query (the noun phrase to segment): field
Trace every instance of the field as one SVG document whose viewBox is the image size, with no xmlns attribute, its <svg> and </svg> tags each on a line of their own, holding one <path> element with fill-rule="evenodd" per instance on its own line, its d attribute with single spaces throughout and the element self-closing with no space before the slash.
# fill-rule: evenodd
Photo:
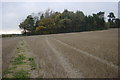
<svg viewBox="0 0 120 80">
<path fill-rule="evenodd" d="M 107 30 L 99 31 L 83 32 L 59 34 L 44 35 L 24 37 L 23 38 L 27 47 L 26 48 L 29 52 L 33 53 L 35 58 L 34 58 L 38 66 L 38 76 L 44 78 L 83 78 L 113 78 L 118 77 L 118 29 L 111 29 Z M 15 53 L 14 50 L 16 46 L 21 41 L 20 38 L 3 38 L 2 45 L 3 43 L 3 53 L 2 51 L 3 57 L 3 67 L 4 65 L 3 70 L 6 70 L 9 64 L 8 63 L 13 56 L 14 58 Z"/>
<path fill-rule="evenodd" d="M 3 72 L 6 70 L 9 64 L 10 60 L 14 55 L 15 54 L 14 50 L 16 47 L 18 43 L 20 38 L 2 38 L 2 68 Z"/>
</svg>

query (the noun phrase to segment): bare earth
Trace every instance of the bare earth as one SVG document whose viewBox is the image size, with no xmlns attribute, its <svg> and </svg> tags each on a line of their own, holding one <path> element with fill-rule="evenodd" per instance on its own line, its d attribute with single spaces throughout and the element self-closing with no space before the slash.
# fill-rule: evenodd
<svg viewBox="0 0 120 80">
<path fill-rule="evenodd" d="M 11 58 L 14 57 L 15 53 L 14 51 L 20 39 L 21 38 L 2 38 L 2 68 L 3 72 L 7 69 Z"/>
<path fill-rule="evenodd" d="M 24 38 L 21 38 L 17 46 L 16 47 L 14 52 L 16 53 L 13 55 L 11 56 L 13 56 L 10 60 L 10 62 L 8 66 L 8 67 L 5 72 L 7 73 L 3 73 L 3 76 L 1 77 L 6 78 L 17 78 L 14 76 L 15 72 L 18 72 L 22 70 L 27 72 L 29 74 L 24 74 L 24 76 L 27 76 L 29 78 L 37 78 L 40 76 L 38 75 L 39 73 L 38 74 L 39 69 L 37 63 L 35 60 L 34 54 L 30 52 L 29 48 L 27 48 L 26 42 L 22 39 Z M 21 61 L 24 62 L 20 64 L 19 62 L 19 65 L 17 61 L 17 64 L 15 60 L 19 59 L 21 55 L 22 56 L 25 58 Z M 33 67 L 33 63 L 29 60 L 32 59 L 34 61 L 35 61 L 34 65 Z M 32 63 L 32 67 L 31 65 Z"/>
<path fill-rule="evenodd" d="M 25 40 L 28 47 L 33 54 L 34 52 L 34 56 L 36 56 L 36 60 L 38 64 L 39 68 L 39 75 L 37 76 L 44 78 L 88 78 L 111 78 L 118 77 L 118 29 L 109 29 L 111 30 L 95 31 L 88 32 L 74 33 L 58 34 L 46 35 L 34 36 L 24 37 L 24 41 Z M 4 38 L 3 43 L 3 65 L 6 66 L 7 64 L 6 59 L 10 59 L 7 57 L 10 55 L 14 56 L 11 54 L 13 53 L 9 53 L 10 51 L 14 49 L 15 48 L 10 46 L 16 45 L 19 40 L 18 38 L 13 39 L 15 40 Z M 10 44 L 5 44 L 8 43 Z"/>
</svg>

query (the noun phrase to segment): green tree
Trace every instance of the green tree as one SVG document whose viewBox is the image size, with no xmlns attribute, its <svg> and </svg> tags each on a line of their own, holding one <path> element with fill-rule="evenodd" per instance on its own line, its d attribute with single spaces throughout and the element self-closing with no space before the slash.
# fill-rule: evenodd
<svg viewBox="0 0 120 80">
<path fill-rule="evenodd" d="M 31 15 L 27 16 L 27 17 L 21 24 L 20 22 L 19 28 L 22 29 L 23 29 L 23 33 L 27 34 L 26 33 L 26 32 L 31 33 L 33 33 L 35 31 L 34 20 L 32 16 Z"/>
<path fill-rule="evenodd" d="M 43 32 L 48 33 L 52 33 L 54 28 L 55 28 L 55 23 L 53 19 L 49 18 L 45 18 L 41 19 L 38 23 L 38 27 L 36 27 L 37 32 L 38 32 L 45 33 Z"/>
<path fill-rule="evenodd" d="M 110 12 L 108 16 L 109 17 L 108 21 L 110 25 L 110 28 L 114 28 L 115 26 L 115 22 L 114 24 L 115 20 L 115 16 L 113 12 Z"/>
<path fill-rule="evenodd" d="M 68 19 L 66 18 L 59 21 L 59 26 L 60 32 L 70 32 L 71 30 L 71 21 L 72 23 L 71 19 Z"/>
<path fill-rule="evenodd" d="M 44 14 L 43 13 L 40 17 L 40 19 L 43 19 L 44 18 Z"/>
<path fill-rule="evenodd" d="M 115 21 L 115 28 L 120 28 L 120 19 L 118 17 Z"/>
<path fill-rule="evenodd" d="M 38 24 L 39 26 L 43 26 L 47 28 L 53 28 L 55 25 L 55 23 L 53 19 L 49 18 L 43 18 L 45 19 L 41 19 Z"/>
<path fill-rule="evenodd" d="M 114 13 L 112 12 L 110 12 L 108 16 L 109 17 L 108 22 L 114 22 L 115 18 Z"/>
<path fill-rule="evenodd" d="M 99 13 L 95 14 L 95 17 L 93 14 L 94 20 L 97 22 L 96 29 L 100 30 L 98 29 L 105 29 L 105 23 L 104 16 L 105 12 L 101 12 L 101 10 Z"/>
<path fill-rule="evenodd" d="M 105 29 L 109 28 L 109 24 L 112 27 L 119 27 L 120 23 L 119 24 L 120 20 L 119 19 L 115 19 L 114 13 L 111 12 L 108 16 L 109 17 L 108 21 L 110 22 L 105 22 L 104 16 L 105 12 L 101 12 L 101 11 L 95 14 L 87 16 L 86 14 L 86 17 L 82 11 L 75 11 L 77 12 L 70 11 L 66 9 L 61 13 L 62 12 L 53 12 L 52 10 L 48 9 L 43 13 L 41 11 L 36 17 L 36 14 L 30 15 L 28 15 L 26 19 L 21 23 L 20 24 L 19 26 L 22 30 L 23 28 L 23 33 L 36 34 L 42 34 L 55 33 L 76 32 L 84 31 L 99 30 Z"/>
</svg>

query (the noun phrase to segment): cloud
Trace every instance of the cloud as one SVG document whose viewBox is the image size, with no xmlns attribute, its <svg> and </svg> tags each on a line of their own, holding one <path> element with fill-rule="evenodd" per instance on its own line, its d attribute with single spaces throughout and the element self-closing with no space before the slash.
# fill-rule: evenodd
<svg viewBox="0 0 120 80">
<path fill-rule="evenodd" d="M 120 0 L 0 0 L 3 2 L 118 2 Z"/>
</svg>

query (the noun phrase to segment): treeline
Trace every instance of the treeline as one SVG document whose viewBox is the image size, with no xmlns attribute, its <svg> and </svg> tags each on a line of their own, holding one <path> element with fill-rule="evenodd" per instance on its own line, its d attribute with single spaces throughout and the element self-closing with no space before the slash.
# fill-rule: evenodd
<svg viewBox="0 0 120 80">
<path fill-rule="evenodd" d="M 23 35 L 19 34 L 2 34 L 2 36 L 1 34 L 2 38 L 9 37 L 19 37 Z"/>
<path fill-rule="evenodd" d="M 89 31 L 100 30 L 107 29 L 111 27 L 112 28 L 116 28 L 120 27 L 120 19 L 116 18 L 118 19 L 115 18 L 114 13 L 111 12 L 108 16 L 109 17 L 108 22 L 105 21 L 104 16 L 105 12 L 98 12 L 97 14 L 89 15 L 90 16 L 83 15 L 85 14 L 81 11 L 72 12 L 74 11 L 68 11 L 66 8 L 62 13 L 60 12 L 53 12 L 53 11 L 49 9 L 47 10 L 43 13 L 41 12 L 36 15 L 33 12 L 32 15 L 28 15 L 26 19 L 22 22 L 20 23 L 19 28 L 23 29 L 22 34 L 27 35 L 45 34 L 51 34 L 56 33 L 54 34 L 61 33 L 76 32 Z"/>
</svg>

